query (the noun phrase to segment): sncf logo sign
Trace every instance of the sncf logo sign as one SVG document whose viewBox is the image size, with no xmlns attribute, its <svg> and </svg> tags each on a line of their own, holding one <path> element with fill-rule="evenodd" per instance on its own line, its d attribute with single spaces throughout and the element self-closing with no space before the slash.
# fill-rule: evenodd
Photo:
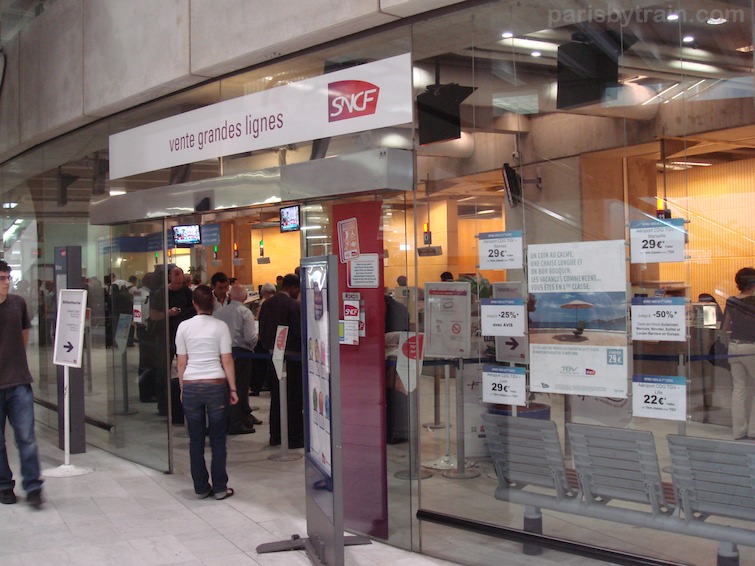
<svg viewBox="0 0 755 566">
<path fill-rule="evenodd" d="M 347 80 L 328 83 L 328 116 L 329 122 L 339 121 L 356 117 L 374 114 L 377 106 L 379 91 L 379 87 L 369 82 L 356 80 Z"/>
</svg>

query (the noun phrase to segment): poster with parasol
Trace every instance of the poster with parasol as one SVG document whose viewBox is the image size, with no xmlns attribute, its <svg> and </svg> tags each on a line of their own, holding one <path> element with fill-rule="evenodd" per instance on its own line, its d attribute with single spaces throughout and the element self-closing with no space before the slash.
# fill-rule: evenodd
<svg viewBox="0 0 755 566">
<path fill-rule="evenodd" d="M 532 391 L 626 398 L 628 378 L 627 351 L 627 305 L 626 248 L 623 240 L 559 244 L 533 245 L 528 247 L 528 282 L 531 305 L 529 315 L 530 365 L 530 387 Z"/>
</svg>

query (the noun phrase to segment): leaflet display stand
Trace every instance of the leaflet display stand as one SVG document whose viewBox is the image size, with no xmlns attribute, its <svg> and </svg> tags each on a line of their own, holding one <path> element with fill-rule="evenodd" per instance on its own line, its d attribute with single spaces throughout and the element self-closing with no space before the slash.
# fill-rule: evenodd
<svg viewBox="0 0 755 566">
<path fill-rule="evenodd" d="M 302 259 L 302 344 L 318 341 L 321 353 L 319 367 L 313 367 L 307 356 L 303 356 L 304 391 L 314 391 L 328 397 L 327 412 L 320 413 L 309 409 L 309 403 L 305 403 L 305 470 L 307 538 L 295 534 L 288 540 L 262 544 L 256 547 L 257 554 L 294 550 L 305 550 L 312 565 L 344 566 L 344 546 L 371 544 L 371 540 L 364 536 L 344 536 L 340 374 L 340 358 L 338 336 L 338 297 L 337 258 L 333 255 Z M 282 447 L 287 440 L 287 434 L 283 426 L 287 419 L 281 413 Z M 276 349 L 282 342 L 276 338 Z M 276 354 L 274 349 L 273 362 L 277 362 Z M 282 389 L 286 382 L 281 381 Z"/>
</svg>

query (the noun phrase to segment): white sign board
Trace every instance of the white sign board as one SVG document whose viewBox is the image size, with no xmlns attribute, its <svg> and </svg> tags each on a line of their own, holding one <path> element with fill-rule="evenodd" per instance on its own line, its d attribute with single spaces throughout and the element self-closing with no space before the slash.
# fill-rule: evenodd
<svg viewBox="0 0 755 566">
<path fill-rule="evenodd" d="M 59 291 L 57 310 L 57 315 L 53 359 L 53 364 L 71 367 L 80 368 L 82 363 L 83 341 L 85 325 L 87 290 L 64 290 Z"/>
<path fill-rule="evenodd" d="M 128 340 L 131 329 L 132 317 L 131 315 L 119 314 L 115 333 L 114 340 L 118 349 L 121 353 L 125 352 L 128 345 Z"/>
<path fill-rule="evenodd" d="M 687 416 L 687 391 L 686 378 L 682 376 L 668 376 L 634 375 L 632 385 L 633 398 L 632 407 L 634 416 L 680 421 L 685 421 Z"/>
<path fill-rule="evenodd" d="M 397 354 L 396 367 L 397 373 L 407 391 L 411 393 L 416 389 L 417 383 L 417 367 L 422 367 L 424 353 L 423 349 L 424 337 L 422 333 L 413 333 L 401 331 L 400 333 Z"/>
<path fill-rule="evenodd" d="M 506 404 L 520 406 L 526 405 L 526 376 L 525 369 L 520 367 L 509 367 L 485 365 L 482 370 L 483 402 L 487 403 Z"/>
<path fill-rule="evenodd" d="M 285 351 L 289 327 L 280 325 L 276 328 L 276 337 L 272 357 L 272 361 L 279 380 L 283 378 L 283 370 Z"/>
<path fill-rule="evenodd" d="M 685 258 L 685 244 L 686 234 L 684 228 L 684 219 L 652 219 L 630 222 L 631 263 L 683 262 Z"/>
<path fill-rule="evenodd" d="M 483 270 L 486 269 L 523 269 L 523 234 L 521 230 L 501 232 L 480 233 L 478 246 L 479 252 L 479 268 Z"/>
<path fill-rule="evenodd" d="M 463 358 L 471 352 L 471 285 L 467 282 L 448 282 L 446 283 L 427 283 L 425 287 L 425 330 L 426 336 L 425 355 L 446 358 Z"/>
<path fill-rule="evenodd" d="M 380 287 L 379 256 L 377 253 L 366 253 L 348 261 L 348 269 L 347 273 L 348 277 L 347 283 L 349 288 L 376 288 Z"/>
<path fill-rule="evenodd" d="M 681 297 L 659 298 L 649 298 L 637 297 L 632 300 L 631 314 L 632 318 L 632 336 L 634 340 L 686 342 L 686 328 L 685 299 Z"/>
<path fill-rule="evenodd" d="M 408 123 L 412 122 L 413 100 L 411 55 L 402 55 L 357 66 L 232 99 L 167 118 L 110 136 L 110 180 L 160 169 L 262 149 Z"/>
<path fill-rule="evenodd" d="M 500 361 L 516 363 L 529 363 L 529 342 L 527 336 L 507 337 L 499 337 L 495 337 L 496 357 L 496 361 Z M 524 300 L 525 291 L 523 282 L 513 282 L 493 283 L 493 298 L 515 298 Z M 529 307 L 529 300 L 526 305 Z"/>
<path fill-rule="evenodd" d="M 516 336 L 523 337 L 525 334 L 525 307 L 522 299 L 481 299 L 481 331 L 484 336 Z"/>
</svg>

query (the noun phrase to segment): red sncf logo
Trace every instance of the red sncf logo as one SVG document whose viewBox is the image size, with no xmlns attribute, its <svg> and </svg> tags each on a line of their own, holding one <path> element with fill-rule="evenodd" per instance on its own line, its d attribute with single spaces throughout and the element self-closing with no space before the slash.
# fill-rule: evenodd
<svg viewBox="0 0 755 566">
<path fill-rule="evenodd" d="M 375 113 L 378 101 L 379 87 L 369 82 L 356 80 L 347 80 L 328 83 L 328 117 L 330 122 L 368 115 Z"/>
</svg>

